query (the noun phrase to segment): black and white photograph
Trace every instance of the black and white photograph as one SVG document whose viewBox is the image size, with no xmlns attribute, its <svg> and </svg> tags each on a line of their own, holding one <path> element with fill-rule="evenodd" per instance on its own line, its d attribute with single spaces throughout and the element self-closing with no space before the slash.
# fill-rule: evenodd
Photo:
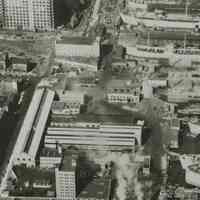
<svg viewBox="0 0 200 200">
<path fill-rule="evenodd" d="M 0 200 L 200 200 L 200 0 L 0 0 Z"/>
</svg>

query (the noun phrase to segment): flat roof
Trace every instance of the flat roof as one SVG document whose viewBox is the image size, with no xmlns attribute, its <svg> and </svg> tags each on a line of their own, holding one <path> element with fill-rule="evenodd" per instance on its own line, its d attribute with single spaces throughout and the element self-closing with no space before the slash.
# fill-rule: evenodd
<svg viewBox="0 0 200 200">
<path fill-rule="evenodd" d="M 28 59 L 24 57 L 14 56 L 10 58 L 12 59 L 11 60 L 13 64 L 27 64 L 28 63 Z"/>
<path fill-rule="evenodd" d="M 191 33 L 184 34 L 186 33 L 179 31 L 150 31 L 146 32 L 139 32 L 140 36 L 146 39 L 149 37 L 151 38 L 149 39 L 164 40 L 182 40 L 186 39 L 188 41 L 200 41 L 200 34 L 196 35 Z"/>
<path fill-rule="evenodd" d="M 89 45 L 93 43 L 94 41 L 94 39 L 89 37 L 75 37 L 71 36 L 73 37 L 61 37 L 61 38 L 60 40 L 56 40 L 56 43 L 59 44 L 70 44 L 85 45 Z"/>
<path fill-rule="evenodd" d="M 61 157 L 61 155 L 56 149 L 50 148 L 44 147 L 46 148 L 43 148 L 41 152 L 40 157 Z"/>
<path fill-rule="evenodd" d="M 68 151 L 64 153 L 64 155 L 60 168 L 61 171 L 67 171 L 67 172 L 71 171 L 75 171 L 76 167 L 76 163 L 77 155 L 76 156 L 75 152 L 71 151 Z"/>
<path fill-rule="evenodd" d="M 112 89 L 117 88 L 121 89 L 119 88 L 125 89 L 123 88 L 127 89 L 131 89 L 136 88 L 141 85 L 138 84 L 140 83 L 134 83 L 136 82 L 132 83 L 134 82 L 130 79 L 113 79 L 108 82 L 106 87 L 108 88 L 106 89 Z"/>
<path fill-rule="evenodd" d="M 167 10 L 165 11 L 177 13 L 178 12 L 184 12 L 185 14 L 185 4 L 181 3 L 183 4 L 173 4 L 173 5 L 158 3 L 153 3 L 148 5 L 148 11 L 152 11 L 156 9 Z M 200 11 L 200 4 L 198 3 L 194 3 L 196 4 L 190 4 L 188 7 L 188 13 L 192 14 Z"/>
<path fill-rule="evenodd" d="M 110 178 L 105 178 L 101 177 L 103 178 L 97 178 L 90 182 L 85 188 L 78 196 L 78 198 L 86 198 L 103 199 L 108 199 L 108 197 L 110 193 L 110 186 L 109 188 L 110 182 Z"/>
<path fill-rule="evenodd" d="M 106 124 L 121 125 L 136 125 L 135 121 L 134 120 L 134 116 L 131 114 L 125 113 L 127 114 L 117 115 L 106 115 L 88 114 L 79 114 L 73 117 L 66 117 L 63 115 L 57 115 L 53 114 L 52 117 L 52 122 L 55 123 L 76 123 L 80 122 L 87 123 L 102 123 L 106 125 Z"/>
</svg>

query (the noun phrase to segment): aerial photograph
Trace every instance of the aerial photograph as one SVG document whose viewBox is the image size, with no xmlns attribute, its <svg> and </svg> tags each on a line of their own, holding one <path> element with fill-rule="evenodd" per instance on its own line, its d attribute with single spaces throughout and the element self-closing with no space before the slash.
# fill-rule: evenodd
<svg viewBox="0 0 200 200">
<path fill-rule="evenodd" d="M 0 0 L 0 200 L 200 200 L 200 0 Z"/>
</svg>

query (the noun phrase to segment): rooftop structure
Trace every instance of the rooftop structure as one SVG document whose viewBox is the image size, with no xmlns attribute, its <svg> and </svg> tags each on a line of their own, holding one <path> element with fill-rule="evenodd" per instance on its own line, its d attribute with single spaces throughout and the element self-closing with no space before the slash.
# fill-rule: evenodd
<svg viewBox="0 0 200 200">
<path fill-rule="evenodd" d="M 195 28 L 199 27 L 199 19 L 188 16 L 186 16 L 182 14 L 169 14 L 166 16 L 161 17 L 160 15 L 152 12 L 153 13 L 147 13 L 135 16 L 134 15 L 126 14 L 121 13 L 120 15 L 122 20 L 125 24 L 134 26 L 138 26 L 138 24 L 142 24 L 147 28 L 151 28 L 156 29 L 154 28 L 165 30 L 195 30 Z"/>
<path fill-rule="evenodd" d="M 99 200 L 109 200 L 110 194 L 111 180 L 108 176 L 108 178 L 101 177 L 103 178 L 97 178 L 95 179 L 87 185 L 83 191 L 78 195 L 78 199 L 83 200 L 90 200 L 94 199 Z"/>
<path fill-rule="evenodd" d="M 199 182 L 200 174 L 200 165 L 199 163 L 197 164 L 190 165 L 186 171 L 186 181 L 187 183 L 197 187 L 200 187 L 200 180 Z"/>
<path fill-rule="evenodd" d="M 188 79 L 187 80 L 179 81 L 173 88 L 169 89 L 168 90 L 168 101 L 173 102 L 181 103 L 182 102 L 198 102 L 200 96 L 198 95 L 200 90 L 199 86 L 192 81 Z"/>
<path fill-rule="evenodd" d="M 53 114 L 59 114 L 70 115 L 79 114 L 80 112 L 80 108 L 81 104 L 77 102 L 68 102 L 54 101 L 52 105 L 51 111 L 52 109 Z"/>
<path fill-rule="evenodd" d="M 167 12 L 176 13 L 183 13 L 187 12 L 189 15 L 198 14 L 198 13 L 200 9 L 200 4 L 196 3 L 196 2 L 192 4 L 193 3 L 188 3 L 187 10 L 186 12 L 186 4 L 185 2 L 181 2 L 181 3 L 177 1 L 177 3 L 172 4 L 168 4 L 164 2 L 159 1 L 157 2 L 153 2 L 150 4 L 148 4 L 147 10 L 151 12 L 152 11 L 157 10 L 155 9 L 163 10 Z"/>
<path fill-rule="evenodd" d="M 181 82 L 188 80 L 188 81 L 192 81 L 194 83 L 199 83 L 200 81 L 200 73 L 197 71 L 190 71 L 192 72 L 186 71 L 173 71 L 173 70 L 168 72 L 168 79 L 167 77 L 170 86 L 172 86 L 172 87 L 179 84 Z"/>
<path fill-rule="evenodd" d="M 127 47 L 126 49 L 127 57 L 131 56 L 135 58 L 146 58 L 151 59 L 164 60 L 168 61 L 170 65 L 180 67 L 186 67 L 191 66 L 192 62 L 196 61 L 196 62 L 200 60 L 200 49 L 198 48 L 174 48 L 174 47 L 170 45 L 166 47 L 161 47 L 146 45 L 138 45 L 135 47 Z"/>
<path fill-rule="evenodd" d="M 185 179 L 187 183 L 197 187 L 200 187 L 200 165 L 199 167 L 200 159 L 200 155 L 181 155 L 180 158 L 181 164 L 186 173 L 185 175 Z"/>
<path fill-rule="evenodd" d="M 54 168 L 58 166 L 60 166 L 62 159 L 62 153 L 60 152 L 56 149 L 48 148 L 43 148 L 41 153 L 40 156 L 40 168 Z"/>
<path fill-rule="evenodd" d="M 150 30 L 146 31 L 139 31 L 138 33 L 140 37 L 144 40 L 152 42 L 159 44 L 160 43 L 174 42 L 172 43 L 182 42 L 182 44 L 185 42 L 189 44 L 187 45 L 195 45 L 196 42 L 199 41 L 200 37 L 200 34 L 196 34 L 189 32 L 191 33 L 187 33 L 183 31 L 173 31 L 167 30 L 163 31 Z"/>
<path fill-rule="evenodd" d="M 59 98 L 59 100 L 66 103 L 71 103 L 80 104 L 80 105 L 84 104 L 84 97 L 85 93 L 81 91 L 66 90 L 62 91 L 63 90 L 59 90 L 57 91 Z"/>
</svg>

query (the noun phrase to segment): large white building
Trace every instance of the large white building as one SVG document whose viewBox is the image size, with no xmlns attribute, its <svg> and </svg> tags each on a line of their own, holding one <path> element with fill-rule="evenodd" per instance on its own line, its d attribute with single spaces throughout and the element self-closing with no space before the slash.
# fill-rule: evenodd
<svg viewBox="0 0 200 200">
<path fill-rule="evenodd" d="M 108 123 L 76 122 L 63 122 L 64 123 L 58 122 L 51 122 L 51 126 L 49 127 L 45 136 L 45 147 L 55 148 L 57 144 L 61 144 L 67 146 L 75 145 L 76 146 L 85 147 L 90 149 L 94 149 L 98 147 L 102 146 L 109 149 L 134 149 L 137 144 L 142 146 L 142 130 L 143 126 L 141 125 L 131 123 L 129 124 Z"/>
<path fill-rule="evenodd" d="M 56 56 L 57 58 L 74 57 L 83 57 L 94 58 L 98 58 L 100 54 L 99 43 L 99 39 L 98 37 L 95 41 L 90 38 L 82 37 L 64 37 L 66 38 L 62 38 L 56 41 Z"/>
<path fill-rule="evenodd" d="M 50 31 L 54 29 L 54 25 L 53 6 L 53 0 L 3 0 L 3 7 L 4 13 L 3 11 L 4 19 L 4 27 L 7 29 L 15 29 L 32 30 L 30 31 L 39 30 L 46 30 Z"/>
<path fill-rule="evenodd" d="M 34 94 L 25 117 L 21 128 L 19 132 L 19 133 L 13 154 L 14 159 L 13 162 L 17 165 L 24 164 L 28 166 L 34 166 L 35 164 L 35 160 L 41 141 L 46 124 L 49 114 L 51 106 L 54 96 L 55 92 L 49 89 L 41 88 L 37 88 Z"/>
</svg>

